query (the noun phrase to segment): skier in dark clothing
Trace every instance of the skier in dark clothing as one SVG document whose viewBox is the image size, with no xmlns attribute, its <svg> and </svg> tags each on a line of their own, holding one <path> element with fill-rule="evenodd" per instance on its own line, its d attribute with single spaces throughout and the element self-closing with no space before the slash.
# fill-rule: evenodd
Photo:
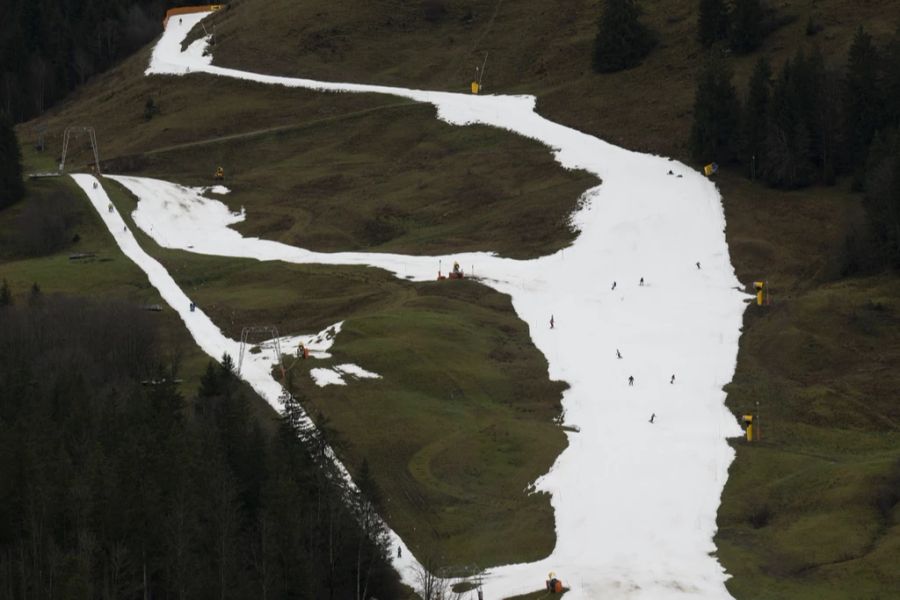
<svg viewBox="0 0 900 600">
<path fill-rule="evenodd" d="M 553 315 L 551 315 L 550 324 L 550 328 L 553 329 L 554 327 L 554 319 Z"/>
<path fill-rule="evenodd" d="M 616 283 L 615 281 L 612 283 L 611 290 L 615 290 L 616 288 Z"/>
<path fill-rule="evenodd" d="M 670 384 L 674 384 L 675 379 L 675 375 L 673 373 L 672 377 L 671 375 Z"/>
<path fill-rule="evenodd" d="M 397 552 L 397 557 L 400 558 L 402 557 L 402 547 L 398 545 Z"/>
<path fill-rule="evenodd" d="M 639 285 L 642 286 L 644 285 L 644 279 L 642 276 L 640 279 Z"/>
<path fill-rule="evenodd" d="M 629 376 L 628 380 L 628 384 L 629 386 L 633 386 L 634 381 L 634 377 L 633 376 Z"/>
<path fill-rule="evenodd" d="M 653 413 L 649 421 L 652 425 L 654 423 L 655 417 L 655 413 Z"/>
<path fill-rule="evenodd" d="M 622 359 L 622 356 L 619 350 L 617 348 L 616 353 L 618 359 Z"/>
<path fill-rule="evenodd" d="M 699 260 L 696 264 L 698 270 L 702 269 L 701 268 L 701 266 Z"/>
</svg>

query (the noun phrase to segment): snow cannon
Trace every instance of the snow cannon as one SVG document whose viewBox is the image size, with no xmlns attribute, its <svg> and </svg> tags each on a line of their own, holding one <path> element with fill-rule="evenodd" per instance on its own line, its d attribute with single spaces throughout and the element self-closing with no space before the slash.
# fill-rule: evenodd
<svg viewBox="0 0 900 600">
<path fill-rule="evenodd" d="M 753 414 L 746 414 L 742 416 L 741 424 L 746 434 L 746 440 L 750 442 L 754 441 L 754 433 Z"/>
<path fill-rule="evenodd" d="M 564 589 L 562 582 L 556 577 L 555 573 L 552 572 L 548 574 L 548 580 L 545 582 L 546 586 L 546 590 L 552 594 L 559 594 L 563 593 Z"/>
<path fill-rule="evenodd" d="M 769 297 L 769 293 L 767 281 L 754 281 L 754 289 L 756 294 L 758 306 L 769 305 L 770 303 Z"/>
<path fill-rule="evenodd" d="M 453 268 L 449 275 L 449 279 L 464 279 L 464 274 L 458 262 L 454 262 Z"/>
</svg>

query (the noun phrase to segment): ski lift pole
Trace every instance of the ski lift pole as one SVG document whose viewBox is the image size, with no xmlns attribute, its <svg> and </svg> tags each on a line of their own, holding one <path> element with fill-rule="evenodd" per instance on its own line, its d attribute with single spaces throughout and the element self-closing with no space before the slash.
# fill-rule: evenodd
<svg viewBox="0 0 900 600">
<path fill-rule="evenodd" d="M 485 55 L 483 63 L 478 80 L 479 90 L 482 86 L 482 84 L 484 72 L 486 67 L 486 63 L 488 56 L 489 52 L 486 52 Z"/>
</svg>

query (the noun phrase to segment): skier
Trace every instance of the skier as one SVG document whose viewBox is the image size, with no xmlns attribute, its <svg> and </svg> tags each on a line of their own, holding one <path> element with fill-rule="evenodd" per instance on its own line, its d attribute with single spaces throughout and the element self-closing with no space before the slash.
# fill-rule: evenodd
<svg viewBox="0 0 900 600">
<path fill-rule="evenodd" d="M 655 413 L 653 413 L 649 421 L 652 425 L 654 423 L 655 417 Z"/>
<path fill-rule="evenodd" d="M 701 265 L 699 261 L 696 264 L 698 270 L 702 269 L 701 268 Z"/>
<path fill-rule="evenodd" d="M 553 329 L 554 327 L 554 319 L 553 315 L 551 315 L 550 324 L 550 328 Z"/>
<path fill-rule="evenodd" d="M 629 376 L 628 380 L 628 384 L 629 386 L 633 386 L 634 381 L 634 377 L 633 376 Z"/>
<path fill-rule="evenodd" d="M 611 290 L 615 290 L 616 288 L 616 283 L 615 281 L 612 283 Z"/>
<path fill-rule="evenodd" d="M 97 189 L 98 188 L 98 184 L 95 180 L 95 182 L 93 182 L 93 189 Z"/>
<path fill-rule="evenodd" d="M 641 276 L 639 284 L 640 286 L 644 286 L 644 278 L 642 277 Z"/>
<path fill-rule="evenodd" d="M 674 384 L 675 379 L 675 375 L 673 373 L 672 377 L 671 375 L 670 384 Z"/>
<path fill-rule="evenodd" d="M 617 348 L 616 350 L 616 354 L 618 359 L 622 359 L 622 356 L 619 350 Z"/>
<path fill-rule="evenodd" d="M 398 545 L 397 552 L 397 558 L 401 558 L 402 556 L 402 547 Z"/>
</svg>

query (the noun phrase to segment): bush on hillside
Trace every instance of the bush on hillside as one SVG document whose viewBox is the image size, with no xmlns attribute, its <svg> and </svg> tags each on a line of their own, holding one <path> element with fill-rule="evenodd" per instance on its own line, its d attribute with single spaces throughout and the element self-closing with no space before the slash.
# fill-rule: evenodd
<svg viewBox="0 0 900 600">
<path fill-rule="evenodd" d="M 593 67 L 596 72 L 606 73 L 628 69 L 637 66 L 656 44 L 656 38 L 652 31 L 638 21 L 641 11 L 635 0 L 606 0 L 599 22 L 599 26 L 594 45 Z"/>
</svg>

